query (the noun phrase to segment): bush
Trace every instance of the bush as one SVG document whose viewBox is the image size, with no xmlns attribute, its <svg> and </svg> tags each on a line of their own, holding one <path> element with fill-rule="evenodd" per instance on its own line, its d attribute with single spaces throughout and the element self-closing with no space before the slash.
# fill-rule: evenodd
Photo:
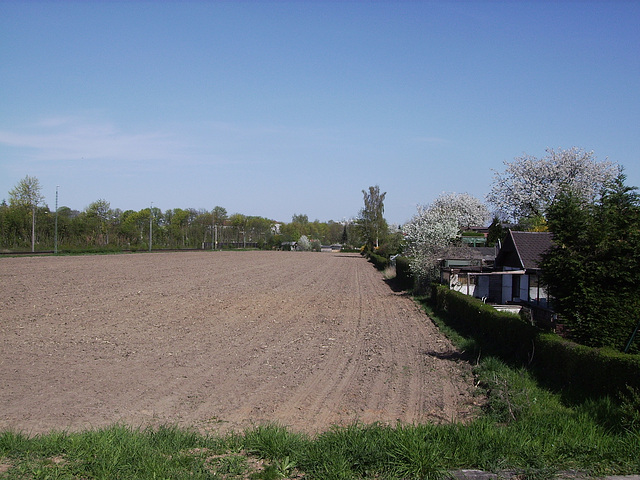
<svg viewBox="0 0 640 480">
<path fill-rule="evenodd" d="M 379 270 L 383 270 L 388 267 L 390 263 L 389 259 L 383 256 L 379 255 L 375 253 L 370 253 L 369 256 L 369 261 L 374 264 L 377 269 Z"/>
<path fill-rule="evenodd" d="M 631 355 L 622 353 L 609 348 L 594 348 L 581 345 L 561 338 L 554 334 L 539 334 L 536 339 L 536 354 L 534 365 L 539 371 L 553 373 L 548 379 L 557 387 L 571 386 L 594 395 L 603 395 L 624 392 L 627 387 L 640 388 L 640 355 Z"/>
<path fill-rule="evenodd" d="M 435 285 L 432 294 L 435 309 L 440 312 L 446 312 L 449 317 L 456 321 L 464 333 L 475 338 L 483 350 L 482 354 L 495 355 L 507 359 L 523 362 L 528 362 L 533 350 L 533 341 L 536 331 L 534 327 L 526 323 L 517 315 L 506 312 L 501 312 L 473 297 L 454 291 L 443 285 Z"/>
<path fill-rule="evenodd" d="M 539 377 L 559 388 L 575 388 L 582 393 L 594 396 L 617 394 L 625 391 L 627 387 L 640 388 L 640 355 L 623 354 L 612 349 L 586 347 L 561 338 L 555 334 L 543 333 L 525 322 L 516 315 L 498 311 L 475 298 L 450 290 L 446 286 L 434 285 L 431 301 L 436 312 L 445 314 L 448 320 L 464 335 L 470 336 L 475 339 L 480 350 L 474 354 L 499 356 L 507 361 L 530 364 Z"/>
<path fill-rule="evenodd" d="M 413 290 L 415 284 L 415 280 L 412 272 L 410 268 L 410 260 L 406 257 L 399 256 L 395 258 L 396 268 L 396 281 L 398 286 L 403 289 L 408 290 Z"/>
</svg>

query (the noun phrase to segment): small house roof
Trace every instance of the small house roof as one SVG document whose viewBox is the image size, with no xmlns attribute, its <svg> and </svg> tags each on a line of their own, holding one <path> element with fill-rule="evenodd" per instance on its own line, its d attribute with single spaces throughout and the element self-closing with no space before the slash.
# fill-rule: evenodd
<svg viewBox="0 0 640 480">
<path fill-rule="evenodd" d="M 548 250 L 552 245 L 552 234 L 549 232 L 524 232 L 510 230 L 496 258 L 496 264 L 500 267 L 509 267 L 521 269 L 538 269 L 542 254 Z"/>
</svg>

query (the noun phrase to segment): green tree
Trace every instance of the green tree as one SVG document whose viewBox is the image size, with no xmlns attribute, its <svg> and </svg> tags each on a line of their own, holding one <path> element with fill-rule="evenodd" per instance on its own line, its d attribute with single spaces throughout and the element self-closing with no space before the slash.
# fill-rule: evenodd
<svg viewBox="0 0 640 480">
<path fill-rule="evenodd" d="M 507 228 L 503 227 L 503 223 L 498 216 L 494 216 L 493 220 L 488 229 L 487 246 L 493 246 L 503 241 L 506 236 L 508 232 Z"/>
<path fill-rule="evenodd" d="M 229 217 L 229 221 L 232 227 L 234 228 L 236 236 L 235 242 L 239 244 L 241 240 L 244 248 L 246 245 L 246 240 L 247 220 L 248 222 L 247 216 L 239 213 L 234 213 Z"/>
<path fill-rule="evenodd" d="M 214 247 L 217 248 L 217 245 L 221 236 L 222 229 L 227 219 L 227 210 L 220 206 L 215 206 L 212 212 L 212 218 L 214 229 Z"/>
<path fill-rule="evenodd" d="M 18 183 L 9 193 L 10 205 L 25 208 L 31 210 L 31 251 L 35 252 L 35 245 L 36 237 L 35 233 L 36 219 L 36 211 L 38 204 L 44 201 L 44 197 L 41 193 L 41 188 L 38 178 L 27 175 L 24 179 L 20 180 Z"/>
<path fill-rule="evenodd" d="M 107 245 L 109 242 L 109 235 L 114 219 L 114 213 L 110 206 L 109 202 L 103 199 L 100 199 L 91 203 L 85 210 L 86 217 L 91 229 L 94 231 L 95 239 L 97 241 L 103 245 Z"/>
<path fill-rule="evenodd" d="M 172 210 L 170 217 L 169 230 L 169 234 L 173 245 L 185 247 L 187 242 L 188 233 L 189 211 L 177 208 Z"/>
<path fill-rule="evenodd" d="M 292 223 L 298 223 L 301 225 L 305 225 L 309 223 L 308 215 L 304 214 L 294 214 L 292 217 Z"/>
<path fill-rule="evenodd" d="M 364 206 L 360 213 L 357 221 L 366 244 L 368 248 L 378 247 L 380 243 L 386 235 L 388 230 L 387 222 L 384 218 L 384 200 L 387 192 L 380 193 L 380 189 L 378 185 L 370 186 L 368 191 L 362 190 L 364 198 Z"/>
<path fill-rule="evenodd" d="M 554 236 L 554 246 L 543 257 L 541 264 L 543 279 L 553 300 L 554 309 L 561 315 L 575 340 L 586 345 L 599 347 L 608 346 L 623 350 L 640 316 L 640 210 L 640 198 L 633 187 L 625 186 L 625 176 L 621 174 L 605 187 L 599 201 L 588 205 L 580 195 L 570 191 L 564 192 L 548 210 L 548 225 Z M 640 352 L 636 342 L 635 352 Z"/>
</svg>

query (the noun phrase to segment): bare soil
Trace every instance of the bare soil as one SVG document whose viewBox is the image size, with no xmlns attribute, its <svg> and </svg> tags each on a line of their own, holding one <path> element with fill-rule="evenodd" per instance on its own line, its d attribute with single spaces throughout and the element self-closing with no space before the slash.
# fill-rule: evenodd
<svg viewBox="0 0 640 480">
<path fill-rule="evenodd" d="M 469 365 L 457 360 L 455 349 L 408 296 L 393 291 L 375 269 L 361 256 L 346 253 L 257 252 L 189 252 L 59 257 L 0 258 L 0 430 L 12 429 L 34 434 L 63 429 L 73 431 L 124 423 L 135 427 L 168 423 L 216 432 L 241 429 L 266 422 L 276 422 L 310 434 L 354 422 L 392 424 L 465 420 L 473 409 L 473 381 Z"/>
</svg>

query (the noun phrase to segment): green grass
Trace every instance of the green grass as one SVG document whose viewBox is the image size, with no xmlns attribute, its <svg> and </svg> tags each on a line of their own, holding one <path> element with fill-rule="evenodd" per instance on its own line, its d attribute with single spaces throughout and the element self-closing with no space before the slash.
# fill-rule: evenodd
<svg viewBox="0 0 640 480">
<path fill-rule="evenodd" d="M 0 432 L 0 479 L 242 479 L 263 480 L 287 478 L 331 479 L 443 479 L 451 470 L 474 468 L 497 472 L 512 471 L 524 479 L 541 480 L 554 477 L 560 471 L 579 471 L 591 476 L 640 473 L 640 395 L 633 391 L 621 398 L 571 400 L 541 387 L 526 369 L 511 366 L 490 357 L 471 359 L 484 402 L 476 419 L 468 423 L 385 426 L 380 424 L 337 427 L 313 437 L 293 432 L 279 425 L 262 425 L 238 434 L 204 436 L 191 430 L 168 426 L 158 428 L 135 429 L 122 425 L 76 433 L 56 432 L 31 437 L 12 431 Z M 443 326 L 450 338 L 464 349 L 474 351 L 472 343 L 448 327 Z"/>
</svg>

